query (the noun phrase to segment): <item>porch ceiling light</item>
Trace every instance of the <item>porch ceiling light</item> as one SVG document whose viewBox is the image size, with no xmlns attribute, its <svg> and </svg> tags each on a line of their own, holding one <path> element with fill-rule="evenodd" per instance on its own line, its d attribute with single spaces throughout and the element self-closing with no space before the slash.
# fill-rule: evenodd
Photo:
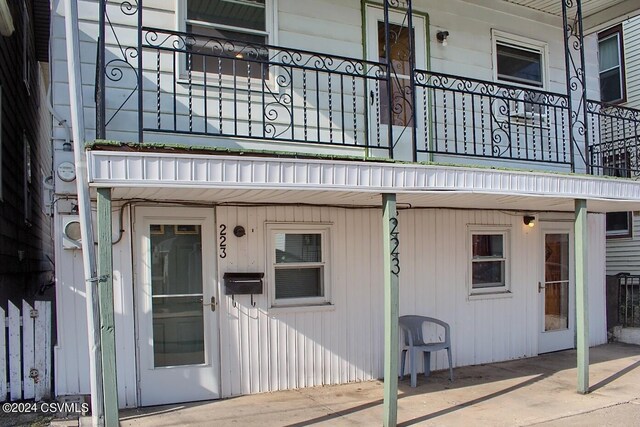
<svg viewBox="0 0 640 427">
<path fill-rule="evenodd" d="M 443 45 L 441 46 L 447 46 L 447 39 L 449 35 L 449 32 L 445 30 L 446 31 L 439 31 L 436 33 L 436 37 L 438 41 L 439 42 Z"/>
<path fill-rule="evenodd" d="M 0 34 L 3 36 L 9 36 L 13 33 L 14 27 L 11 12 L 9 8 L 6 0 L 0 0 Z"/>
<path fill-rule="evenodd" d="M 534 227 L 535 225 L 535 217 L 533 216 L 525 215 L 523 218 L 523 223 L 528 226 L 530 227 Z"/>
</svg>

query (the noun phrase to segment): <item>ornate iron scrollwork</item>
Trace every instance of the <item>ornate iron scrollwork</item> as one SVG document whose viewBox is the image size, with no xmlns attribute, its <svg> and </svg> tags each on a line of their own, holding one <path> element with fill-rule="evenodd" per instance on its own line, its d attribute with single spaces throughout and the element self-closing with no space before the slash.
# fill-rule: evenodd
<svg viewBox="0 0 640 427">
<path fill-rule="evenodd" d="M 563 27 L 565 50 L 565 67 L 567 92 L 570 112 L 569 119 L 569 126 L 570 150 L 572 158 L 572 170 L 575 170 L 574 149 L 577 149 L 579 154 L 583 161 L 587 172 L 589 172 L 589 165 L 586 156 L 589 149 L 589 136 L 587 131 L 586 82 L 584 48 L 584 38 L 582 26 L 582 13 L 581 0 L 562 0 Z M 579 137 L 584 139 L 584 151 L 579 144 Z"/>
</svg>

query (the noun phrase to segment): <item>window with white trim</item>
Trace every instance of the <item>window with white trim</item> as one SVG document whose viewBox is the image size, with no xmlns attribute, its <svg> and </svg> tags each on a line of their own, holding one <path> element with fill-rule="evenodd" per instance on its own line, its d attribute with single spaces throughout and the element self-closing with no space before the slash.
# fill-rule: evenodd
<svg viewBox="0 0 640 427">
<path fill-rule="evenodd" d="M 509 230 L 505 228 L 499 228 L 486 226 L 474 226 L 469 228 L 469 254 L 470 258 L 469 277 L 469 286 L 470 294 L 505 293 L 510 291 L 509 274 Z"/>
<path fill-rule="evenodd" d="M 624 55 L 622 33 L 622 24 L 597 34 L 598 36 L 599 74 L 601 98 L 602 102 L 616 103 L 626 102 L 626 91 L 624 61 Z"/>
<path fill-rule="evenodd" d="M 181 69 L 199 72 L 208 72 L 225 75 L 247 76 L 249 72 L 256 77 L 260 74 L 259 66 L 236 60 L 248 57 L 253 60 L 268 60 L 268 49 L 254 47 L 269 44 L 273 30 L 273 14 L 274 0 L 188 0 L 179 3 L 181 30 L 197 35 L 189 49 L 196 54 L 189 57 L 185 56 Z M 225 39 L 224 43 L 219 43 L 218 39 Z M 248 71 L 249 67 L 256 69 Z"/>
<path fill-rule="evenodd" d="M 328 285 L 329 271 L 329 248 L 330 230 L 328 225 L 306 224 L 267 224 L 269 239 L 270 286 L 271 302 L 273 307 L 300 305 L 318 305 L 330 303 L 330 290 Z"/>
<path fill-rule="evenodd" d="M 494 30 L 492 33 L 494 44 L 494 72 L 496 80 L 531 87 L 542 89 L 546 87 L 546 71 L 547 43 L 532 40 L 519 36 L 509 34 Z"/>
</svg>

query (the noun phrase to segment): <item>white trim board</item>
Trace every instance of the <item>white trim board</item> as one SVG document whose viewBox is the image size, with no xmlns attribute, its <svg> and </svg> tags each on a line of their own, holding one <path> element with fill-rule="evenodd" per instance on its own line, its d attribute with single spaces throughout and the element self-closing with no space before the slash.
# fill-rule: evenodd
<svg viewBox="0 0 640 427">
<path fill-rule="evenodd" d="M 109 151 L 88 151 L 89 180 L 91 187 L 188 189 L 306 191 L 338 192 L 375 193 L 389 192 L 422 196 L 434 193 L 460 194 L 467 193 L 500 196 L 516 196 L 529 199 L 535 197 L 561 200 L 588 199 L 590 211 L 640 210 L 640 182 L 633 180 L 539 172 L 487 169 L 436 165 L 396 164 L 369 162 L 272 158 L 161 153 L 140 153 Z"/>
</svg>

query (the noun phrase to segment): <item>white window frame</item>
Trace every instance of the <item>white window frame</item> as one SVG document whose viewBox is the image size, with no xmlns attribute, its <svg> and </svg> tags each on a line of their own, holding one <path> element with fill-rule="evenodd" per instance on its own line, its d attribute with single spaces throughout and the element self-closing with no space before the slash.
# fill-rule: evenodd
<svg viewBox="0 0 640 427">
<path fill-rule="evenodd" d="M 468 287 L 468 292 L 470 297 L 476 296 L 499 295 L 505 296 L 511 294 L 511 255 L 510 251 L 511 245 L 511 228 L 507 225 L 496 225 L 492 226 L 486 225 L 468 225 L 467 230 L 467 251 L 468 273 L 467 283 Z M 504 285 L 478 288 L 473 287 L 473 235 L 501 235 L 503 239 L 503 257 L 499 258 L 493 257 L 488 257 L 480 258 L 474 261 L 504 261 Z"/>
<path fill-rule="evenodd" d="M 267 260 L 266 264 L 268 269 L 267 278 L 270 304 L 270 308 L 313 306 L 331 305 L 331 224 L 323 223 L 266 223 L 267 247 Z M 322 272 L 321 276 L 323 295 L 315 297 L 276 299 L 276 295 L 275 272 L 276 268 L 294 268 L 302 266 L 308 267 L 313 266 L 320 266 Z M 316 263 L 296 263 L 276 264 L 275 239 L 275 235 L 280 233 L 291 234 L 321 234 L 321 261 Z"/>
<path fill-rule="evenodd" d="M 494 29 L 492 29 L 491 34 L 493 70 L 493 80 L 499 83 L 517 86 L 525 88 L 544 91 L 548 90 L 549 82 L 549 72 L 548 67 L 549 61 L 548 48 L 548 44 L 545 42 L 513 34 L 508 33 Z M 498 75 L 498 64 L 497 45 L 499 44 L 507 45 L 517 49 L 532 51 L 539 53 L 541 57 L 542 83 L 541 87 L 527 84 L 523 82 L 521 83 L 510 81 L 500 79 Z"/>
<path fill-rule="evenodd" d="M 256 30 L 239 27 L 216 24 L 200 21 L 192 21 L 188 22 L 202 26 L 223 29 L 251 34 L 267 36 L 267 45 L 278 45 L 277 30 L 278 26 L 277 15 L 278 6 L 277 4 L 278 0 L 265 0 L 265 31 Z M 176 25 L 177 31 L 186 32 L 187 21 L 187 1 L 181 0 L 177 2 L 176 17 Z M 176 62 L 175 68 L 178 72 L 178 82 L 183 83 L 187 83 L 187 70 L 183 55 L 176 55 Z M 196 72 L 192 71 L 192 84 L 198 84 L 203 76 L 203 72 Z M 226 75 L 222 75 L 222 80 L 225 85 L 229 84 L 233 84 L 233 76 Z"/>
</svg>

